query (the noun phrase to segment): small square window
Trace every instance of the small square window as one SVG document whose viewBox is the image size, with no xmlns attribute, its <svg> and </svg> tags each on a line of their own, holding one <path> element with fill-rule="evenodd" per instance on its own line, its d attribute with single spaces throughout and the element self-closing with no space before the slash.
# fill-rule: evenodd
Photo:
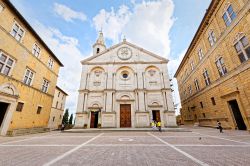
<svg viewBox="0 0 250 166">
<path fill-rule="evenodd" d="M 42 89 L 42 92 L 47 93 L 48 91 L 49 85 L 49 81 L 45 79 L 43 79 L 42 87 L 41 91 Z"/>
<path fill-rule="evenodd" d="M 19 102 L 18 103 L 16 109 L 17 112 L 22 112 L 22 111 L 24 104 L 25 103 Z"/>
<path fill-rule="evenodd" d="M 211 100 L 213 105 L 217 105 L 216 104 L 214 97 L 212 97 Z"/>
<path fill-rule="evenodd" d="M 37 110 L 37 114 L 40 114 L 42 110 L 42 107 L 40 106 L 38 106 Z"/>
<path fill-rule="evenodd" d="M 200 104 L 201 108 L 203 108 L 203 103 L 201 101 Z"/>
<path fill-rule="evenodd" d="M 39 45 L 35 43 L 33 46 L 32 53 L 34 55 L 37 57 L 39 57 L 41 50 L 42 49 L 38 46 Z"/>
<path fill-rule="evenodd" d="M 14 65 L 12 64 L 14 64 L 14 60 L 12 59 L 8 56 L 1 52 L 0 53 L 0 73 L 2 73 L 8 76 L 10 75 L 10 72 Z"/>
<path fill-rule="evenodd" d="M 24 35 L 24 31 L 22 27 L 15 22 L 10 33 L 16 40 L 20 42 Z"/>
</svg>

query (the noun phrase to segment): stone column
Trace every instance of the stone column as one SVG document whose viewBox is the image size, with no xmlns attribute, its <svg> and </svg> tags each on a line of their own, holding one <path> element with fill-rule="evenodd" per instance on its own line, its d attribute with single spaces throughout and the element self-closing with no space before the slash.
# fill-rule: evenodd
<svg viewBox="0 0 250 166">
<path fill-rule="evenodd" d="M 87 79 L 86 81 L 87 77 L 87 73 L 88 75 L 87 71 L 87 69 L 88 71 L 87 66 L 83 65 L 82 67 L 81 78 L 80 86 L 80 90 L 85 89 L 86 89 Z"/>
<path fill-rule="evenodd" d="M 83 112 L 84 108 L 83 110 L 84 101 L 84 97 L 85 95 L 84 94 L 86 93 L 80 92 L 79 92 L 78 99 L 77 108 L 76 112 L 78 113 Z"/>
<path fill-rule="evenodd" d="M 145 111 L 145 107 L 144 98 L 144 91 L 140 90 L 138 93 L 139 103 L 139 111 Z"/>
<path fill-rule="evenodd" d="M 103 95 L 103 111 L 106 112 L 107 111 L 106 108 L 106 92 L 104 90 Z"/>
<path fill-rule="evenodd" d="M 168 101 L 168 95 L 167 97 L 166 92 L 164 92 L 165 99 L 166 105 L 166 110 L 168 111 L 169 110 Z"/>
<path fill-rule="evenodd" d="M 89 89 L 89 85 L 91 80 L 90 79 L 90 75 L 92 74 L 88 73 L 87 74 L 86 78 L 87 76 L 86 80 L 86 84 L 85 89 Z"/>
<path fill-rule="evenodd" d="M 162 97 L 163 101 L 162 99 L 163 103 L 163 109 L 166 110 L 167 110 L 166 101 L 166 99 L 164 93 L 166 92 L 162 91 Z"/>
<path fill-rule="evenodd" d="M 106 112 L 112 112 L 112 93 L 114 92 L 110 91 L 107 91 L 106 94 Z"/>
<path fill-rule="evenodd" d="M 145 111 L 148 111 L 148 97 L 147 92 L 144 92 L 145 98 Z"/>
<path fill-rule="evenodd" d="M 167 106 L 169 111 L 175 111 L 174 108 L 173 99 L 172 95 L 171 90 L 167 91 L 166 90 L 167 99 L 167 103 L 168 105 Z"/>
<path fill-rule="evenodd" d="M 160 79 L 161 83 L 160 81 L 161 85 L 161 88 L 165 88 L 165 85 L 163 79 L 163 74 L 164 73 L 160 72 Z"/>
<path fill-rule="evenodd" d="M 138 104 L 137 91 L 134 92 L 135 104 L 135 111 L 138 111 Z"/>
<path fill-rule="evenodd" d="M 86 93 L 85 97 L 84 110 L 82 111 L 87 112 L 87 106 L 88 102 L 87 104 L 88 97 L 88 93 Z"/>
</svg>

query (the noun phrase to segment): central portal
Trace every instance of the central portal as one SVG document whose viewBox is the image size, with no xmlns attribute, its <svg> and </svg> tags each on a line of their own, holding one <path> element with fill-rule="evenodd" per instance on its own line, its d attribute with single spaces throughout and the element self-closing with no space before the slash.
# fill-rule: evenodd
<svg viewBox="0 0 250 166">
<path fill-rule="evenodd" d="M 129 104 L 121 104 L 120 107 L 120 127 L 131 127 L 131 105 Z"/>
<path fill-rule="evenodd" d="M 98 126 L 98 112 L 91 112 L 91 119 L 90 128 L 97 128 Z"/>
</svg>

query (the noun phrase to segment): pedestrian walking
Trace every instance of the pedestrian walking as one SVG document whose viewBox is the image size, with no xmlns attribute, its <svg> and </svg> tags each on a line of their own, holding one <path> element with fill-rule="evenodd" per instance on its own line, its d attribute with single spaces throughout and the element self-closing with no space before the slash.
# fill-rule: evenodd
<svg viewBox="0 0 250 166">
<path fill-rule="evenodd" d="M 161 122 L 159 120 L 157 123 L 157 126 L 160 132 L 162 132 L 161 127 Z"/>
<path fill-rule="evenodd" d="M 221 124 L 222 123 L 217 120 L 217 126 L 219 127 L 217 127 L 220 131 L 220 133 L 223 133 L 223 129 Z"/>
<path fill-rule="evenodd" d="M 152 120 L 151 124 L 152 130 L 155 130 L 156 128 L 156 124 L 154 120 Z"/>
</svg>

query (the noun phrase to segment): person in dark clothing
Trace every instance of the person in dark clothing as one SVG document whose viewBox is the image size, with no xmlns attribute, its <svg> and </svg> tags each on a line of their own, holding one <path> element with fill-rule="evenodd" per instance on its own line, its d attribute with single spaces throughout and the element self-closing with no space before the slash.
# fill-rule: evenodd
<svg viewBox="0 0 250 166">
<path fill-rule="evenodd" d="M 61 131 L 64 131 L 65 127 L 66 126 L 62 123 L 61 127 Z"/>
<path fill-rule="evenodd" d="M 218 128 L 220 131 L 220 133 L 223 133 L 223 129 L 221 125 L 221 121 L 220 123 L 217 119 L 217 124 Z"/>
</svg>

